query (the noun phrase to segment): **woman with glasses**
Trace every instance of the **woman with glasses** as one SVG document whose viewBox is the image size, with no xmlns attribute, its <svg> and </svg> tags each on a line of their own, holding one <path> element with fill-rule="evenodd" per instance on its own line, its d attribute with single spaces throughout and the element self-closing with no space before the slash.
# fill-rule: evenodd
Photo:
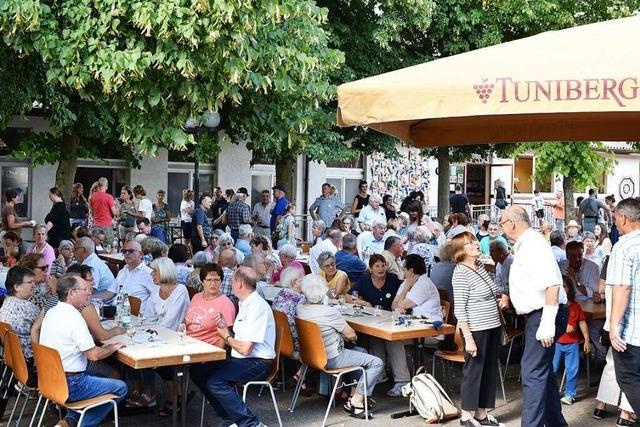
<svg viewBox="0 0 640 427">
<path fill-rule="evenodd" d="M 33 233 L 34 243 L 27 250 L 27 254 L 40 254 L 42 255 L 47 266 L 46 274 L 50 275 L 50 267 L 55 259 L 55 252 L 53 247 L 47 243 L 47 234 L 48 230 L 46 225 L 42 224 L 37 224 L 34 228 Z"/>
<path fill-rule="evenodd" d="M 53 263 L 51 269 L 51 276 L 56 278 L 56 279 L 65 274 L 68 268 L 74 261 L 74 244 L 69 240 L 64 240 L 59 243 L 58 249 L 59 255 Z"/>
<path fill-rule="evenodd" d="M 57 279 L 51 277 L 48 273 L 50 266 L 45 260 L 42 254 L 37 254 L 28 254 L 22 257 L 18 264 L 23 267 L 30 269 L 32 271 L 35 283 L 33 294 L 30 301 L 37 305 L 40 309 L 46 312 L 58 303 L 58 299 L 56 293 L 56 289 Z"/>
<path fill-rule="evenodd" d="M 318 264 L 320 268 L 318 274 L 325 279 L 335 298 L 341 295 L 345 295 L 349 290 L 350 286 L 348 277 L 346 273 L 336 268 L 336 260 L 334 254 L 328 251 L 320 254 L 318 258 Z"/>
<path fill-rule="evenodd" d="M 235 249 L 235 241 L 232 236 L 228 233 L 223 233 L 218 239 L 217 247 L 215 248 L 212 261 L 217 262 L 221 252 L 226 249 L 230 249 L 234 251 L 236 259 L 236 264 L 241 265 L 244 260 L 244 254 L 239 250 Z"/>
</svg>

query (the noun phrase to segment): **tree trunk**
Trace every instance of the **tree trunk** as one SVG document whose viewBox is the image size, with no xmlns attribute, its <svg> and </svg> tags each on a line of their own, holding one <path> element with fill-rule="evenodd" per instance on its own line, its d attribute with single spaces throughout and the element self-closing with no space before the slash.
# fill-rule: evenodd
<svg viewBox="0 0 640 427">
<path fill-rule="evenodd" d="M 575 220 L 574 209 L 574 189 L 572 176 L 568 175 L 563 177 L 563 188 L 565 208 L 565 224 L 571 220 Z"/>
<path fill-rule="evenodd" d="M 63 194 L 67 203 L 70 199 L 78 162 L 77 156 L 79 140 L 77 136 L 71 135 L 63 135 L 61 143 L 61 152 L 56 173 L 56 185 Z"/>
<path fill-rule="evenodd" d="M 295 196 L 296 164 L 296 157 L 287 156 L 285 157 L 276 159 L 275 163 L 276 169 L 276 181 L 277 185 L 284 185 L 287 197 L 293 203 Z M 304 211 L 306 207 L 302 206 L 297 207 L 300 208 Z"/>
<path fill-rule="evenodd" d="M 438 218 L 441 223 L 444 219 L 445 215 L 449 214 L 450 210 L 449 202 L 450 192 L 449 188 L 450 172 L 449 150 L 448 147 L 439 147 L 437 151 L 438 169 L 438 202 L 437 200 L 438 208 Z"/>
</svg>

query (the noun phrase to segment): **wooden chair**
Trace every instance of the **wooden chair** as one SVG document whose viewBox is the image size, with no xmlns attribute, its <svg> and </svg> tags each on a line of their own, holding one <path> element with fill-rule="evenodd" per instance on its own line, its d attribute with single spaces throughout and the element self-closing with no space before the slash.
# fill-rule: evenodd
<svg viewBox="0 0 640 427">
<path fill-rule="evenodd" d="M 351 385 L 353 384 L 341 384 L 340 380 L 344 374 L 359 371 L 363 374 L 365 389 L 367 389 L 367 381 L 366 372 L 364 368 L 360 366 L 332 369 L 327 369 L 326 365 L 328 361 L 323 339 L 318 325 L 312 322 L 296 318 L 296 325 L 300 349 L 300 358 L 303 364 L 302 372 L 299 378 L 289 411 L 293 412 L 303 383 L 308 369 L 310 367 L 330 375 L 335 378 L 335 382 L 325 414 L 322 427 L 325 426 L 328 415 L 333 403 L 338 386 Z M 368 399 L 365 393 L 364 401 L 365 417 L 367 422 L 369 418 Z"/>
<path fill-rule="evenodd" d="M 135 316 L 139 316 L 140 311 L 141 307 L 141 302 L 140 298 L 130 295 L 128 295 L 128 298 L 130 306 L 131 311 L 131 315 Z"/>
<path fill-rule="evenodd" d="M 443 313 L 443 322 L 448 324 L 449 323 L 451 307 L 451 303 L 449 301 L 443 300 L 441 298 L 441 305 Z"/>
<path fill-rule="evenodd" d="M 272 362 L 272 369 L 264 381 L 251 381 L 244 384 L 243 389 L 243 402 L 246 402 L 247 389 L 251 386 L 258 385 L 262 387 L 268 387 L 270 392 L 280 427 L 282 427 L 282 423 L 274 391 L 271 383 L 277 375 L 279 367 L 281 348 L 283 337 L 283 328 L 276 325 L 276 337 L 274 350 L 276 355 Z"/>
<path fill-rule="evenodd" d="M 188 293 L 189 295 L 189 299 L 192 300 L 193 298 L 198 292 L 197 290 L 189 286 L 187 286 Z"/>
<path fill-rule="evenodd" d="M 32 388 L 27 385 L 29 378 L 29 373 L 25 357 L 18 337 L 14 332 L 10 330 L 6 334 L 4 339 L 6 352 L 11 356 L 7 358 L 7 365 L 12 371 L 13 377 L 21 384 L 21 388 L 14 402 L 13 408 L 6 425 L 10 426 L 14 415 L 18 406 L 21 397 L 24 396 L 24 401 L 15 426 L 19 426 L 27 403 L 32 394 L 38 392 L 37 388 Z M 34 423 L 36 412 L 34 412 L 31 419 L 30 426 Z"/>
<path fill-rule="evenodd" d="M 58 351 L 48 347 L 33 342 L 33 349 L 36 368 L 38 372 L 38 387 L 40 391 L 40 395 L 34 412 L 38 411 L 43 395 L 46 400 L 39 420 L 38 427 L 42 425 L 47 406 L 50 401 L 81 414 L 77 425 L 81 425 L 87 411 L 95 407 L 107 404 L 113 405 L 115 427 L 119 426 L 117 402 L 118 395 L 108 394 L 80 401 L 72 402 L 68 402 L 69 392 L 66 377 Z"/>
<path fill-rule="evenodd" d="M 10 324 L 4 322 L 0 322 L 0 363 L 4 364 L 2 375 L 0 378 L 0 390 L 8 371 L 8 366 L 6 358 L 9 356 L 6 352 L 4 341 L 7 332 L 13 330 Z M 7 394 L 6 389 L 4 397 L 6 398 Z"/>
<path fill-rule="evenodd" d="M 304 254 L 309 254 L 309 252 L 312 246 L 313 246 L 312 243 L 301 243 L 300 246 L 301 252 Z"/>
<path fill-rule="evenodd" d="M 274 320 L 275 318 L 276 328 L 282 328 L 283 331 L 282 336 L 282 341 L 279 355 L 299 362 L 299 355 L 295 348 L 288 318 L 284 312 L 273 310 Z M 282 387 L 284 392 L 284 385 L 286 381 L 285 376 L 284 362 L 281 367 L 282 379 Z"/>
<path fill-rule="evenodd" d="M 442 289 L 438 289 L 438 291 L 440 298 L 441 302 L 445 302 L 443 301 L 450 302 L 448 293 L 444 290 Z"/>
</svg>

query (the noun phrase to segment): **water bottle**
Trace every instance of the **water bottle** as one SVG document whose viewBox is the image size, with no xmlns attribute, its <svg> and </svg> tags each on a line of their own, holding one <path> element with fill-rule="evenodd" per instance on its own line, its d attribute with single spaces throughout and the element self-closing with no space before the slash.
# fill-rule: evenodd
<svg viewBox="0 0 640 427">
<path fill-rule="evenodd" d="M 119 241 L 117 236 L 115 236 L 113 240 L 113 244 L 112 253 L 118 253 L 119 251 Z"/>
<path fill-rule="evenodd" d="M 122 326 L 122 317 L 124 301 L 124 294 L 122 290 L 122 288 L 120 288 L 120 290 L 116 296 L 115 301 L 116 309 L 116 313 L 115 318 L 117 326 Z"/>
<path fill-rule="evenodd" d="M 121 319 L 122 327 L 125 329 L 129 329 L 129 328 L 131 324 L 131 308 L 129 300 L 127 294 L 124 294 L 124 302 L 122 306 L 122 312 Z"/>
</svg>

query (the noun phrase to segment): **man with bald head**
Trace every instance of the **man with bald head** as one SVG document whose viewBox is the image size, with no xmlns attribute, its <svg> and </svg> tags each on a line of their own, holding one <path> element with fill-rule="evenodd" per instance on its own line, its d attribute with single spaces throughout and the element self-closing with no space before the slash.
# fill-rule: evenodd
<svg viewBox="0 0 640 427">
<path fill-rule="evenodd" d="M 238 301 L 237 297 L 233 294 L 232 287 L 232 277 L 234 273 L 236 265 L 236 252 L 232 249 L 225 249 L 221 251 L 219 256 L 218 263 L 222 268 L 224 276 L 222 280 L 220 289 L 222 293 L 229 297 L 233 301 Z"/>
<path fill-rule="evenodd" d="M 231 349 L 231 357 L 226 360 L 192 365 L 190 372 L 194 382 L 200 389 L 207 400 L 222 419 L 221 425 L 256 426 L 263 425 L 242 400 L 235 389 L 235 384 L 264 380 L 271 369 L 272 360 L 276 357 L 274 349 L 276 334 L 274 317 L 271 308 L 256 291 L 257 280 L 256 273 L 250 268 L 242 266 L 233 274 L 232 283 L 233 292 L 239 301 L 239 311 L 233 325 L 234 336 L 230 334 L 228 326 L 221 322 L 220 312 L 214 315 L 214 323 L 218 325 L 218 334 Z"/>
<path fill-rule="evenodd" d="M 125 265 L 118 273 L 116 280 L 118 293 L 121 289 L 129 295 L 141 299 L 141 307 L 140 312 L 144 313 L 146 302 L 156 288 L 151 276 L 151 270 L 143 261 L 143 254 L 140 243 L 132 240 L 125 243 L 122 251 L 124 255 Z"/>
<path fill-rule="evenodd" d="M 95 252 L 95 242 L 89 237 L 82 237 L 76 240 L 74 248 L 74 256 L 77 263 L 91 267 L 94 279 L 94 289 L 93 291 L 94 297 L 106 302 L 110 302 L 117 292 L 116 283 L 113 274 L 105 262 L 101 260 Z"/>
<path fill-rule="evenodd" d="M 557 382 L 553 370 L 554 342 L 565 331 L 568 317 L 567 300 L 560 271 L 550 246 L 543 236 L 531 228 L 528 215 L 521 206 L 509 206 L 503 212 L 500 223 L 505 233 L 512 242 L 514 255 L 509 278 L 509 288 L 510 298 L 518 314 L 526 316 L 525 337 L 525 347 L 521 362 L 523 391 L 523 410 L 521 420 L 521 426 L 532 427 L 552 426 L 559 427 L 568 425 L 562 414 Z"/>
</svg>

